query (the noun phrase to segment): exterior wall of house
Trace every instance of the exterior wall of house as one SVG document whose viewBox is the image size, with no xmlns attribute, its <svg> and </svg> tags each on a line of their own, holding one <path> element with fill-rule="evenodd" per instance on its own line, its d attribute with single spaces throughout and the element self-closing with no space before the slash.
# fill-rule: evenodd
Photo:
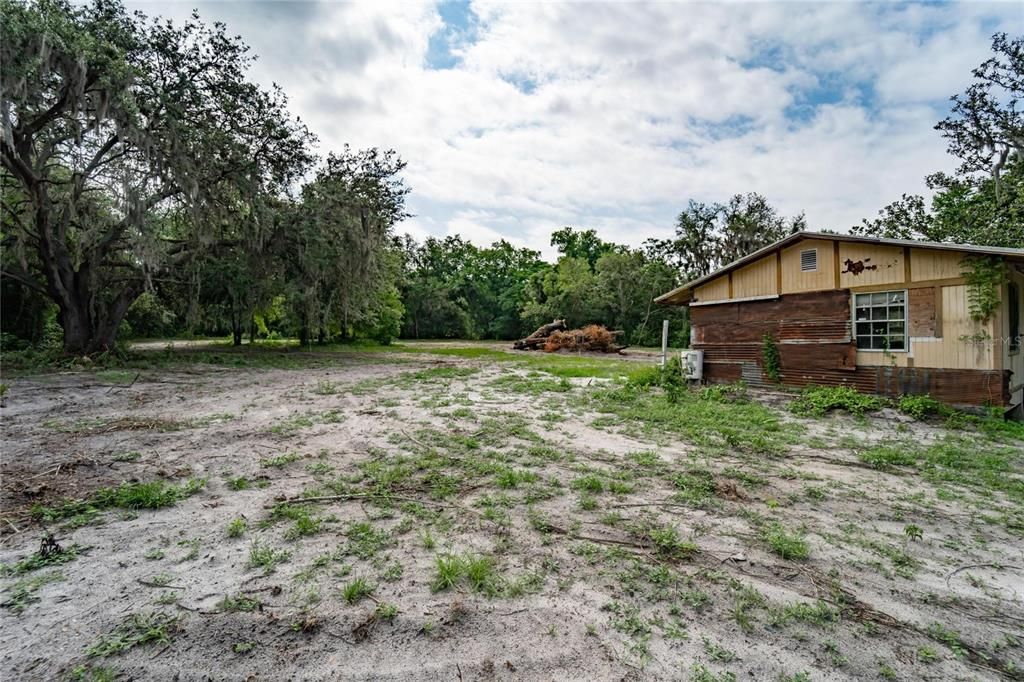
<svg viewBox="0 0 1024 682">
<path fill-rule="evenodd" d="M 762 339 L 767 332 L 775 341 L 780 357 L 782 384 L 790 386 L 825 385 L 847 385 L 862 391 L 894 396 L 925 392 L 948 403 L 974 405 L 1007 403 L 1007 372 L 996 370 L 977 370 L 907 367 L 888 365 L 869 366 L 858 364 L 859 353 L 850 334 L 849 289 L 786 295 L 778 298 L 693 307 L 690 311 L 694 348 L 704 350 L 704 376 L 711 382 L 743 381 L 751 386 L 768 387 L 773 385 L 763 372 Z"/>
<path fill-rule="evenodd" d="M 839 286 L 843 288 L 901 284 L 906 281 L 906 275 L 903 248 L 854 242 L 834 242 L 839 248 Z"/>
<path fill-rule="evenodd" d="M 695 293 L 695 298 L 701 301 L 720 301 L 729 299 L 729 280 L 727 275 L 724 275 L 696 288 Z"/>
<path fill-rule="evenodd" d="M 1006 404 L 1011 399 L 1009 373 L 1013 372 L 1014 403 L 1024 399 L 1024 351 L 1009 353 L 1009 317 L 1006 310 L 984 325 L 970 319 L 967 287 L 961 275 L 962 253 L 853 242 L 806 239 L 719 277 L 695 289 L 691 312 L 695 348 L 705 349 L 705 372 L 710 380 L 764 381 L 759 365 L 762 334 L 769 333 L 777 341 L 782 359 L 784 383 L 793 385 L 846 383 L 877 393 L 927 392 L 948 402 Z M 853 295 L 860 293 L 905 290 L 907 348 L 898 350 L 857 350 L 853 331 Z M 817 250 L 817 267 L 812 271 L 801 270 L 801 251 Z M 1024 297 L 1024 273 L 1014 271 L 1013 275 Z"/>
<path fill-rule="evenodd" d="M 1005 285 L 1001 294 L 1006 304 L 998 320 L 997 334 L 992 335 L 996 338 L 996 352 L 1002 354 L 1002 367 L 1013 372 L 1010 383 L 1011 404 L 1024 404 L 1024 338 L 1019 344 L 1017 349 L 1013 350 L 1010 341 L 1009 286 Z M 1024 333 L 1024 271 L 1011 270 L 1011 281 L 1016 284 L 1018 293 L 1018 318 L 1021 329 L 1018 333 Z"/>
<path fill-rule="evenodd" d="M 834 241 L 806 239 L 781 250 L 781 287 L 780 294 L 797 293 L 832 289 L 836 288 L 834 248 Z M 817 250 L 817 270 L 810 272 L 801 271 L 801 251 Z M 770 254 L 767 258 L 773 258 Z"/>
<path fill-rule="evenodd" d="M 911 267 L 912 281 L 917 282 L 961 278 L 961 263 L 964 253 L 919 249 L 911 249 Z"/>
<path fill-rule="evenodd" d="M 767 296 L 777 294 L 777 259 L 773 257 L 760 259 L 751 264 L 738 269 L 731 273 L 733 284 L 733 298 L 745 298 Z"/>
</svg>

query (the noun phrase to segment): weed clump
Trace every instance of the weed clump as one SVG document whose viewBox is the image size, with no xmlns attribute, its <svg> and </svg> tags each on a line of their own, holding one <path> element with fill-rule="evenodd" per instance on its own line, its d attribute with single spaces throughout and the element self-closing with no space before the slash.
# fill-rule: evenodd
<svg viewBox="0 0 1024 682">
<path fill-rule="evenodd" d="M 172 506 L 202 489 L 206 483 L 206 479 L 194 478 L 179 486 L 171 485 L 159 480 L 146 483 L 123 483 L 118 487 L 99 489 L 89 499 L 67 501 L 55 507 L 34 506 L 32 510 L 33 516 L 44 521 L 53 521 L 83 515 L 90 515 L 104 509 L 114 508 L 131 509 L 157 509 Z"/>
<path fill-rule="evenodd" d="M 104 657 L 124 652 L 138 645 L 154 642 L 166 644 L 170 642 L 169 634 L 177 624 L 177 618 L 168 614 L 158 612 L 149 614 L 143 613 L 134 614 L 112 632 L 102 635 L 99 640 L 87 649 L 86 655 L 90 657 Z"/>
<path fill-rule="evenodd" d="M 790 408 L 795 414 L 807 416 L 821 416 L 832 410 L 843 409 L 856 415 L 862 415 L 870 411 L 878 410 L 885 406 L 886 401 L 882 398 L 861 393 L 847 386 L 814 386 L 806 388 L 799 397 L 791 403 Z"/>
<path fill-rule="evenodd" d="M 805 538 L 799 534 L 788 531 L 779 523 L 774 522 L 767 525 L 762 531 L 762 537 L 774 553 L 784 559 L 793 559 L 802 560 L 809 557 L 809 548 Z"/>
<path fill-rule="evenodd" d="M 501 582 L 497 573 L 493 558 L 484 556 L 445 554 L 437 557 L 435 567 L 435 576 L 431 586 L 434 591 L 441 591 L 453 588 L 464 581 L 476 592 L 490 596 L 496 596 L 501 590 Z"/>
</svg>

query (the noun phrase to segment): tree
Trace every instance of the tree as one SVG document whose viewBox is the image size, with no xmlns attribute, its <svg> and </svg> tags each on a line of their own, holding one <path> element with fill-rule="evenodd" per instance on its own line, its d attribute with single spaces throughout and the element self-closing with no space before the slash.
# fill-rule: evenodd
<svg viewBox="0 0 1024 682">
<path fill-rule="evenodd" d="M 785 219 L 771 206 L 763 195 L 751 192 L 745 195 L 735 194 L 721 209 L 721 222 L 718 257 L 721 265 L 732 262 L 741 258 L 781 239 L 790 231 L 794 231 L 804 222 L 802 215 L 793 218 L 790 222 L 794 229 L 789 230 Z"/>
<path fill-rule="evenodd" d="M 400 257 L 391 255 L 394 225 L 407 216 L 404 201 L 410 190 L 400 175 L 406 164 L 393 150 L 382 151 L 376 148 L 355 152 L 346 145 L 342 154 L 329 154 L 325 165 L 303 189 L 301 203 L 292 211 L 278 247 L 285 261 L 285 276 L 294 308 L 300 312 L 299 337 L 306 344 L 315 329 L 318 341 L 325 341 L 333 328 L 344 338 L 358 327 L 382 328 L 377 324 L 382 314 L 390 315 L 394 307 L 391 292 L 396 288 L 400 274 Z"/>
<path fill-rule="evenodd" d="M 562 255 L 571 258 L 585 259 L 592 271 L 595 267 L 597 260 L 603 255 L 614 249 L 615 245 L 604 241 L 599 238 L 595 230 L 591 229 L 577 231 L 572 226 L 566 226 L 552 233 L 550 244 L 556 247 Z"/>
<path fill-rule="evenodd" d="M 786 220 L 760 193 L 735 194 L 726 204 L 708 204 L 691 200 L 686 208 L 677 218 L 674 238 L 665 240 L 648 239 L 645 243 L 645 251 L 649 258 L 663 261 L 678 269 L 687 281 L 702 277 L 722 266 L 779 240 L 789 233 L 806 229 L 806 221 L 802 213 Z"/>
<path fill-rule="evenodd" d="M 1005 32 L 993 35 L 992 47 L 993 55 L 972 71 L 975 80 L 962 95 L 954 95 L 951 115 L 934 126 L 948 140 L 948 151 L 962 161 L 958 171 L 962 176 L 969 177 L 981 173 L 988 174 L 996 180 L 995 188 L 998 194 L 1000 174 L 1012 160 L 1024 158 L 1024 110 L 1017 110 L 1024 91 L 1024 37 L 1009 39 Z"/>
<path fill-rule="evenodd" d="M 534 328 L 555 318 L 564 319 L 570 328 L 580 327 L 586 324 L 602 322 L 595 286 L 596 278 L 585 258 L 563 256 L 553 268 L 537 273 L 529 288 L 522 315 L 528 327 Z"/>
<path fill-rule="evenodd" d="M 285 98 L 278 89 L 267 93 L 244 79 L 251 60 L 241 39 L 228 37 L 223 25 L 206 26 L 195 16 L 180 26 L 127 13 L 118 0 L 97 0 L 85 7 L 61 0 L 0 0 L 0 110 L 4 241 L 11 255 L 3 261 L 3 274 L 50 298 L 57 305 L 66 353 L 89 353 L 112 348 L 122 317 L 153 276 L 219 241 L 237 239 L 237 231 L 253 232 L 259 242 L 261 200 L 283 190 L 312 161 L 307 149 L 311 136 L 302 124 L 288 117 Z M 167 235 L 165 217 L 172 214 L 185 219 L 186 227 L 176 235 Z"/>
<path fill-rule="evenodd" d="M 648 256 L 655 259 L 661 259 L 673 266 L 680 272 L 685 280 L 692 280 L 708 274 L 717 267 L 719 261 L 717 232 L 721 206 L 717 204 L 708 204 L 690 200 L 686 209 L 678 215 L 675 230 L 675 238 L 666 240 L 648 239 L 645 245 Z"/>
<path fill-rule="evenodd" d="M 961 160 L 956 175 L 936 173 L 926 177 L 926 184 L 934 193 L 929 207 L 922 196 L 906 194 L 880 211 L 878 217 L 853 228 L 854 233 L 883 237 L 1013 247 L 1024 245 L 1024 111 L 1017 111 L 1024 91 L 1024 37 L 1011 40 L 1001 33 L 993 37 L 993 56 L 972 71 L 975 79 L 963 95 L 954 95 L 951 115 L 939 122 L 936 127 L 948 141 L 948 151 Z"/>
<path fill-rule="evenodd" d="M 852 228 L 853 233 L 879 237 L 961 243 L 990 246 L 1019 247 L 1024 244 L 1024 159 L 1012 159 L 1004 166 L 1000 180 L 990 176 L 975 178 L 956 177 L 938 173 L 928 176 L 925 181 L 935 192 L 929 205 L 920 195 L 907 195 L 883 208 L 876 219 L 863 221 L 861 225 Z"/>
</svg>

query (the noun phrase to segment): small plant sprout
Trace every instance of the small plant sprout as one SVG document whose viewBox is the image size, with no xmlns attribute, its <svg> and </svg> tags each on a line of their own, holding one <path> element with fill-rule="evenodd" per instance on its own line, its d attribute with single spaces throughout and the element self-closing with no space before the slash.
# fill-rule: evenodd
<svg viewBox="0 0 1024 682">
<path fill-rule="evenodd" d="M 904 528 L 904 534 L 908 540 L 921 540 L 923 537 L 923 530 L 918 526 L 914 524 L 907 524 Z"/>
</svg>

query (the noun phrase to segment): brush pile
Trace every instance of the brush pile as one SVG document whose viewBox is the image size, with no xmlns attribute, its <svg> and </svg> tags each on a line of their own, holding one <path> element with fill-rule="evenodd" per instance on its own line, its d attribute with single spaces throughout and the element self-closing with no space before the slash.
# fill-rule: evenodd
<svg viewBox="0 0 1024 682">
<path fill-rule="evenodd" d="M 567 351 L 584 352 L 621 352 L 626 346 L 617 343 L 623 335 L 623 331 L 610 331 L 602 325 L 588 325 L 580 329 L 567 330 L 563 320 L 557 320 L 542 326 L 526 338 L 515 342 L 513 348 L 519 350 L 534 350 L 541 349 L 547 352 Z"/>
</svg>

